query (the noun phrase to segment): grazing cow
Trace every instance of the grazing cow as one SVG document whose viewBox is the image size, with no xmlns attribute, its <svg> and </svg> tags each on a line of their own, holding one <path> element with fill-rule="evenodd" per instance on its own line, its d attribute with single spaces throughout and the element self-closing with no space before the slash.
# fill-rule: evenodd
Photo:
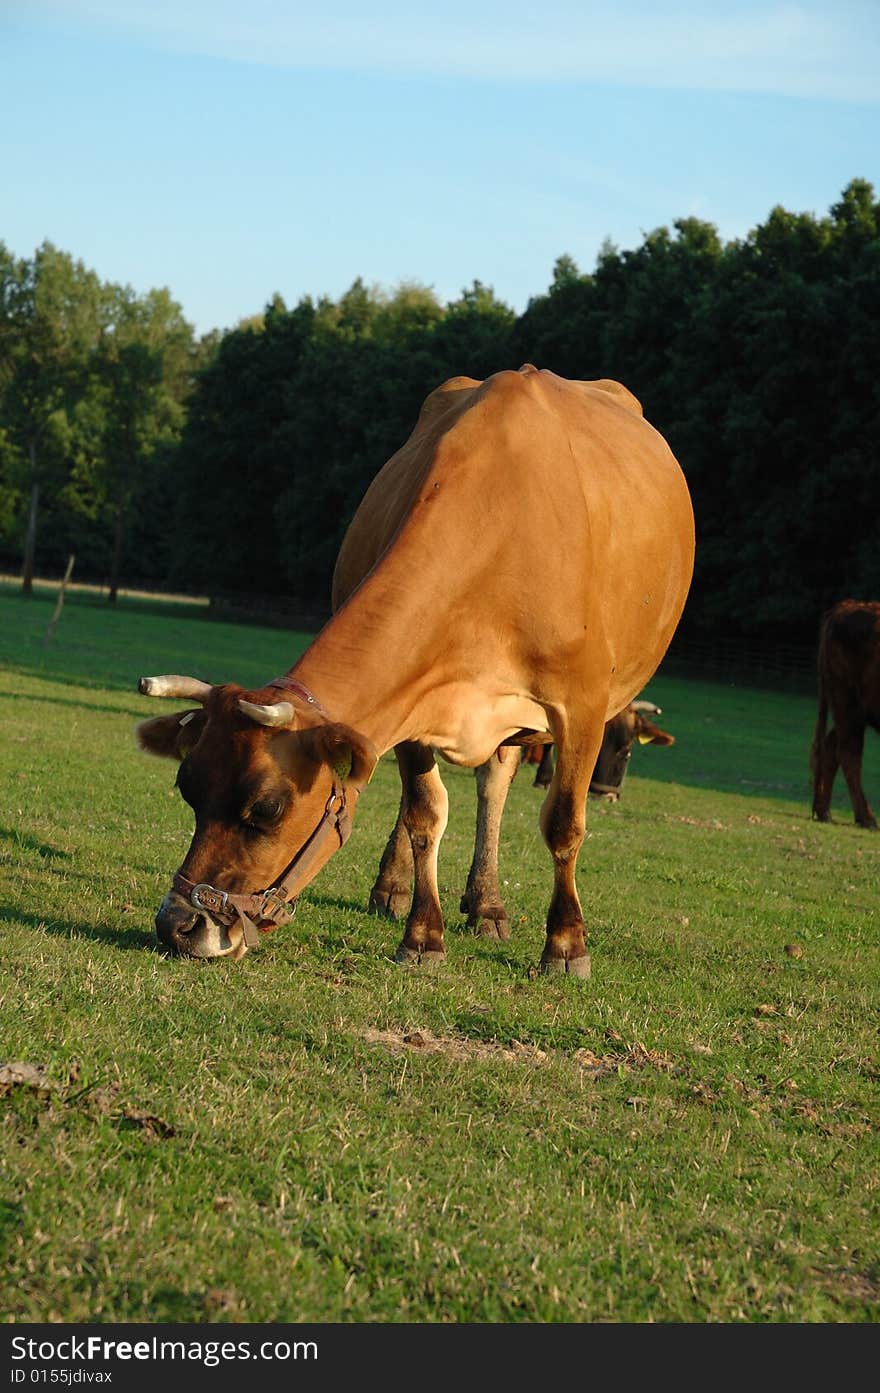
<svg viewBox="0 0 880 1393">
<path fill-rule="evenodd" d="M 638 700 L 631 703 L 606 724 L 602 745 L 590 782 L 589 793 L 614 801 L 618 801 L 635 742 L 668 746 L 674 744 L 674 737 L 650 722 L 644 713 L 661 715 L 661 708 L 646 700 Z M 553 768 L 552 744 L 526 746 L 523 752 L 523 762 L 537 765 L 533 786 L 546 787 L 551 783 Z"/>
<path fill-rule="evenodd" d="M 684 476 L 662 436 L 644 420 L 637 400 L 617 382 L 573 382 L 527 365 L 485 379 L 452 378 L 427 397 L 411 436 L 375 477 L 350 524 L 337 562 L 333 616 L 289 671 L 256 691 L 173 676 L 140 679 L 147 695 L 193 697 L 197 709 L 140 723 L 142 747 L 181 760 L 177 785 L 195 812 L 195 836 L 155 919 L 160 940 L 174 951 L 199 957 L 238 956 L 293 913 L 296 897 L 348 835 L 355 807 L 381 754 L 394 747 L 403 785 L 402 821 L 414 856 L 414 889 L 397 961 L 430 966 L 446 958 L 436 858 L 449 806 L 434 754 L 466 767 L 507 763 L 489 757 L 509 740 L 550 735 L 557 748 L 557 766 L 539 819 L 555 873 L 541 969 L 585 978 L 590 973 L 574 867 L 584 835 L 586 794 L 608 717 L 631 701 L 655 672 L 680 618 L 693 572 L 693 512 Z"/>
<path fill-rule="evenodd" d="M 818 714 L 811 750 L 813 793 L 812 817 L 818 821 L 829 822 L 832 787 L 838 766 L 843 768 L 856 823 L 864 828 L 877 829 L 877 823 L 862 787 L 862 762 L 865 731 L 867 724 L 880 731 L 880 602 L 862 602 L 847 598 L 824 614 L 820 629 L 818 653 Z M 829 710 L 833 721 L 831 729 L 826 732 Z"/>
</svg>

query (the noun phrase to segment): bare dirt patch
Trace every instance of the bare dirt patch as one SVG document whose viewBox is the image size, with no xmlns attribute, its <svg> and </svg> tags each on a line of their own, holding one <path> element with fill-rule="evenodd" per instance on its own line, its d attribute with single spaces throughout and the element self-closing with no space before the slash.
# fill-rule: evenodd
<svg viewBox="0 0 880 1393">
<path fill-rule="evenodd" d="M 38 1093 L 47 1093 L 56 1086 L 47 1080 L 45 1066 L 21 1061 L 11 1061 L 0 1065 L 0 1095 L 6 1095 L 16 1087 L 22 1087 Z"/>
<path fill-rule="evenodd" d="M 406 1031 L 380 1030 L 368 1027 L 362 1033 L 368 1043 L 381 1045 L 395 1053 L 411 1051 L 426 1054 L 441 1054 L 448 1058 L 461 1062 L 476 1060 L 503 1060 L 507 1062 L 544 1062 L 548 1057 L 548 1052 L 530 1044 L 514 1041 L 505 1044 L 495 1041 L 472 1040 L 465 1037 L 441 1037 L 426 1029 Z"/>
<path fill-rule="evenodd" d="M 817 1274 L 824 1289 L 835 1299 L 844 1302 L 857 1302 L 880 1307 L 880 1282 L 875 1274 L 865 1273 L 850 1269 L 839 1271 L 824 1271 Z"/>
<path fill-rule="evenodd" d="M 458 1062 L 498 1060 L 508 1063 L 542 1064 L 552 1058 L 569 1057 L 586 1073 L 594 1078 L 617 1073 L 623 1068 L 640 1068 L 651 1067 L 670 1073 L 673 1067 L 668 1056 L 635 1044 L 615 1053 L 599 1055 L 584 1047 L 570 1052 L 559 1049 L 548 1050 L 515 1039 L 507 1042 L 476 1040 L 461 1036 L 439 1037 L 426 1028 L 406 1031 L 382 1030 L 368 1027 L 361 1033 L 368 1043 L 380 1045 L 395 1053 L 415 1052 L 425 1054 L 439 1054 Z"/>
<path fill-rule="evenodd" d="M 120 1123 L 127 1128 L 140 1130 L 148 1140 L 171 1138 L 177 1133 L 175 1127 L 154 1113 L 126 1105 L 120 1100 L 121 1084 L 116 1080 L 107 1085 L 91 1086 L 73 1092 L 72 1087 L 78 1080 L 79 1072 L 78 1065 L 71 1068 L 67 1087 L 48 1078 L 45 1065 L 21 1061 L 10 1061 L 0 1065 L 0 1099 L 9 1096 L 14 1090 L 37 1097 L 38 1105 L 51 1109 L 54 1103 L 60 1108 L 69 1108 L 78 1105 L 83 1114 L 94 1119 L 107 1117 Z M 58 1117 L 63 1114 L 56 1109 Z"/>
</svg>

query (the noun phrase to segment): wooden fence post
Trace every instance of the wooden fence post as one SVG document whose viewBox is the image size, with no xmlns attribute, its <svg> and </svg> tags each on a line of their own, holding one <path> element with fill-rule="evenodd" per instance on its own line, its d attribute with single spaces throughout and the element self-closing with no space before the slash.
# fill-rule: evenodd
<svg viewBox="0 0 880 1393">
<path fill-rule="evenodd" d="M 55 609 L 47 629 L 43 646 L 47 646 L 52 636 L 63 606 L 66 588 L 71 576 L 76 555 L 70 553 L 66 569 L 61 585 Z"/>
</svg>

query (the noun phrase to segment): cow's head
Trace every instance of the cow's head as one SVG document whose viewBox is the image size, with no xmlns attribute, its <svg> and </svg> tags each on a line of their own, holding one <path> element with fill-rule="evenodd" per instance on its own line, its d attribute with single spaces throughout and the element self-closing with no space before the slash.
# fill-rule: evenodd
<svg viewBox="0 0 880 1393">
<path fill-rule="evenodd" d="M 590 783 L 590 792 L 615 802 L 619 797 L 633 748 L 636 742 L 645 744 L 672 745 L 675 738 L 647 719 L 647 714 L 659 715 L 662 709 L 651 702 L 639 700 L 631 703 L 606 724 L 603 740 Z"/>
<path fill-rule="evenodd" d="M 286 882 L 293 887 L 291 901 L 344 841 L 358 795 L 371 776 L 378 756 L 371 742 L 347 726 L 318 718 L 305 702 L 277 700 L 278 692 L 268 688 L 253 693 L 234 685 L 212 687 L 195 679 L 174 676 L 142 678 L 138 686 L 143 694 L 196 700 L 196 707 L 139 723 L 136 736 L 143 750 L 179 761 L 176 785 L 195 814 L 195 830 L 190 847 L 156 915 L 156 930 L 163 945 L 173 952 L 194 957 L 243 956 L 258 932 L 288 918 L 293 906 L 262 893 Z"/>
</svg>

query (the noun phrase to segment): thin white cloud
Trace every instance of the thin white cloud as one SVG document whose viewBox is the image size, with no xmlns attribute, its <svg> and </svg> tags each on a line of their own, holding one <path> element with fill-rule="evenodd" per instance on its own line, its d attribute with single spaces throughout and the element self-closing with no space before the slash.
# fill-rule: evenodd
<svg viewBox="0 0 880 1393">
<path fill-rule="evenodd" d="M 386 0 L 379 12 L 362 0 L 331 0 L 323 5 L 285 0 L 118 0 L 27 0 L 4 8 L 69 25 L 79 23 L 124 34 L 173 51 L 292 68 L 527 82 L 570 81 L 685 89 L 743 91 L 872 102 L 880 99 L 880 7 L 876 0 L 728 0 L 724 7 L 699 0 L 671 0 L 667 5 L 640 0 L 610 4 L 579 0 L 484 0 L 478 7 L 460 0 L 429 6 L 402 0 Z"/>
</svg>

